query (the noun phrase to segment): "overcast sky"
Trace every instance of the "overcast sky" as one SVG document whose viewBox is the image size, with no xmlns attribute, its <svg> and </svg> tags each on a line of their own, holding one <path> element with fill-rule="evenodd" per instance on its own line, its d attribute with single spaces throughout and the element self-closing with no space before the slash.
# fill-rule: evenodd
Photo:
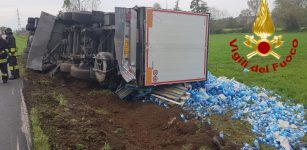
<svg viewBox="0 0 307 150">
<path fill-rule="evenodd" d="M 39 17 L 41 10 L 55 15 L 59 12 L 58 11 L 62 9 L 63 0 L 0 0 L 1 7 L 0 10 L 0 26 L 8 26 L 13 28 L 17 28 L 17 8 L 19 9 L 21 20 L 21 25 L 24 27 L 26 24 L 27 17 L 31 16 L 35 17 Z M 168 8 L 170 9 L 174 7 L 176 0 L 103 0 L 99 10 L 113 12 L 115 6 L 126 7 L 132 7 L 136 5 L 141 6 L 146 6 L 151 7 L 156 2 L 160 3 L 163 8 Z M 219 9 L 225 12 L 230 16 L 238 16 L 241 10 L 247 7 L 246 0 L 204 0 L 208 2 L 209 7 L 214 7 Z M 191 0 L 180 0 L 180 8 L 184 10 L 189 10 Z M 273 0 L 269 0 L 271 4 Z"/>
</svg>

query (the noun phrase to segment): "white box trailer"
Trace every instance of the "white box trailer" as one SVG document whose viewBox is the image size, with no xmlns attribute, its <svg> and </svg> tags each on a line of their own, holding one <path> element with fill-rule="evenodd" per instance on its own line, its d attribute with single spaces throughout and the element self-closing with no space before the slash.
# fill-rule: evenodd
<svg viewBox="0 0 307 150">
<path fill-rule="evenodd" d="M 207 79 L 207 61 L 209 33 L 209 14 L 200 14 L 196 13 L 167 10 L 159 10 L 148 8 L 139 9 L 138 12 L 133 9 L 121 8 L 117 8 L 115 12 L 116 19 L 115 40 L 115 48 L 117 52 L 117 58 L 119 62 L 121 72 L 126 81 L 130 82 L 135 79 L 138 81 L 138 85 L 145 86 L 155 86 L 169 84 L 182 83 L 198 81 L 202 81 Z M 132 46 L 135 42 L 137 46 Z M 123 22 L 124 26 L 120 23 Z M 125 26 L 125 32 L 123 29 Z"/>
<path fill-rule="evenodd" d="M 208 41 L 208 29 L 209 15 L 197 14 L 186 12 L 179 12 L 164 10 L 157 10 L 147 9 L 147 20 L 146 41 L 147 45 L 146 52 L 146 80 L 145 84 L 146 86 L 187 82 L 199 81 L 206 80 L 207 74 L 207 63 Z"/>
</svg>

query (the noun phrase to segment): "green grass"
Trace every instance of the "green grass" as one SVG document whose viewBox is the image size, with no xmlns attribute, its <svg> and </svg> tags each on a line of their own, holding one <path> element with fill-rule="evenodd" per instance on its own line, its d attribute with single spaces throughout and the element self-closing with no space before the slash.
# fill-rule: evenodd
<svg viewBox="0 0 307 150">
<path fill-rule="evenodd" d="M 199 150 L 209 150 L 211 149 L 205 146 L 203 146 L 198 149 Z"/>
<path fill-rule="evenodd" d="M 191 150 L 192 149 L 192 145 L 188 144 L 189 145 L 183 145 L 181 149 L 182 150 Z"/>
<path fill-rule="evenodd" d="M 14 35 L 16 39 L 16 45 L 18 49 L 18 55 L 21 55 L 22 54 L 24 49 L 26 46 L 27 41 L 27 37 L 26 36 L 18 35 L 14 34 L 16 35 Z"/>
<path fill-rule="evenodd" d="M 107 143 L 105 143 L 101 150 L 111 150 L 111 146 Z"/>
<path fill-rule="evenodd" d="M 217 76 L 226 76 L 230 78 L 234 78 L 238 81 L 246 84 L 252 86 L 257 86 L 264 87 L 270 89 L 283 96 L 292 99 L 297 103 L 307 104 L 307 54 L 307 45 L 306 41 L 307 37 L 307 33 L 285 33 L 281 35 L 283 35 L 284 45 L 276 50 L 275 51 L 283 57 L 279 60 L 271 56 L 265 57 L 256 56 L 251 59 L 249 65 L 250 67 L 256 64 L 258 64 L 263 67 L 269 64 L 270 68 L 270 74 L 265 74 L 255 73 L 251 72 L 247 74 L 243 74 L 243 68 L 240 64 L 235 62 L 232 58 L 232 54 L 231 49 L 233 48 L 229 46 L 230 41 L 236 38 L 239 40 L 235 43 L 240 47 L 238 51 L 240 55 L 245 57 L 249 53 L 253 50 L 243 45 L 245 34 L 228 34 L 210 35 L 209 52 L 209 62 L 208 66 L 210 71 Z M 277 71 L 278 72 L 274 72 L 271 66 L 272 64 L 277 62 L 281 62 L 290 54 L 290 50 L 292 47 L 292 42 L 294 38 L 298 39 L 299 45 L 297 52 L 292 61 L 284 68 L 279 67 Z"/>
<path fill-rule="evenodd" d="M 86 147 L 82 144 L 76 144 L 76 149 L 79 150 L 84 150 L 85 148 Z"/>
<path fill-rule="evenodd" d="M 57 101 L 58 101 L 60 106 L 66 106 L 67 104 L 67 100 L 66 100 L 64 95 L 61 93 L 54 92 L 53 94 L 53 98 Z"/>
<path fill-rule="evenodd" d="M 49 150 L 50 148 L 48 141 L 49 140 L 48 136 L 46 136 L 41 128 L 41 124 L 39 119 L 40 117 L 40 115 L 37 109 L 33 108 L 30 113 L 32 125 L 34 135 L 33 140 L 34 138 L 34 149 L 39 150 Z"/>
</svg>

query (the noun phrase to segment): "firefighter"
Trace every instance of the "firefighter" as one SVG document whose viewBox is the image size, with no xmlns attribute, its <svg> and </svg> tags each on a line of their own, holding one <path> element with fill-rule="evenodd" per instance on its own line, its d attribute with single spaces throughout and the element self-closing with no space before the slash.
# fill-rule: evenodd
<svg viewBox="0 0 307 150">
<path fill-rule="evenodd" d="M 6 41 L 0 37 L 0 70 L 2 74 L 2 77 L 3 83 L 7 83 L 8 79 L 8 68 L 7 64 L 8 58 L 8 45 Z"/>
<path fill-rule="evenodd" d="M 6 40 L 8 44 L 9 51 L 8 55 L 9 55 L 8 61 L 9 65 L 9 69 L 11 73 L 10 81 L 11 80 L 19 78 L 19 68 L 17 60 L 17 56 L 16 45 L 15 36 L 14 38 L 12 30 L 11 28 L 7 28 L 5 31 L 6 36 Z"/>
</svg>

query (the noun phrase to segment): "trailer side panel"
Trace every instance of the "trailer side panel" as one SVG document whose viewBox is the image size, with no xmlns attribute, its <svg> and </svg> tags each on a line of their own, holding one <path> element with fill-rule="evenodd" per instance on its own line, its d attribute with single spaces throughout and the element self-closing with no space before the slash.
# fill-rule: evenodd
<svg viewBox="0 0 307 150">
<path fill-rule="evenodd" d="M 207 80 L 207 61 L 208 41 L 209 35 L 208 30 L 209 14 L 196 14 L 188 12 L 180 12 L 164 10 L 155 10 L 147 8 L 147 17 L 146 44 L 147 44 L 145 60 L 146 78 L 145 85 L 147 86 L 167 84 L 180 83 Z"/>
</svg>

